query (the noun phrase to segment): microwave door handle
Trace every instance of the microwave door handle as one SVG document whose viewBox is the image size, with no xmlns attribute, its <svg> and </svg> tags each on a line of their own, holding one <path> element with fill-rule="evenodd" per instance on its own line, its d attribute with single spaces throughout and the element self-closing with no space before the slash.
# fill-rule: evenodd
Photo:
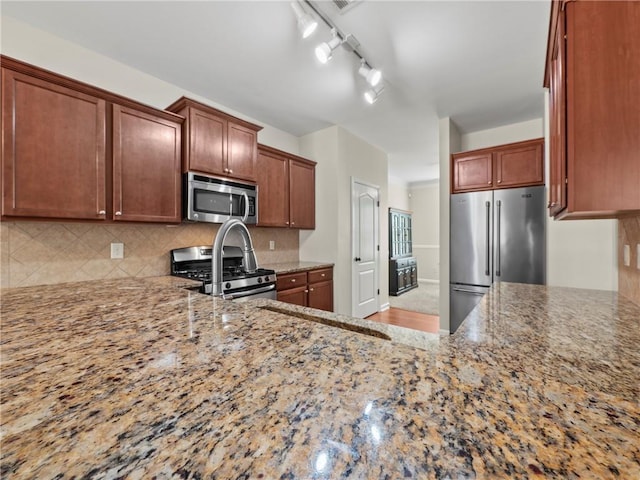
<svg viewBox="0 0 640 480">
<path fill-rule="evenodd" d="M 246 223 L 249 213 L 249 199 L 248 195 L 244 192 L 242 194 L 244 198 L 245 204 L 245 212 L 243 216 L 242 221 Z"/>
</svg>

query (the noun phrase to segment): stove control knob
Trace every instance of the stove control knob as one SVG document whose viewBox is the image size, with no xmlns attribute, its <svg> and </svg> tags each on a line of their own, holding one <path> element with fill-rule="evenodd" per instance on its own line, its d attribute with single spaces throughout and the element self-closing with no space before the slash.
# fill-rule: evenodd
<svg viewBox="0 0 640 480">
<path fill-rule="evenodd" d="M 269 282 L 270 281 L 270 277 L 268 276 L 266 276 L 265 279 L 266 282 Z"/>
<path fill-rule="evenodd" d="M 264 280 L 260 277 L 258 277 L 257 282 L 259 284 L 261 284 L 263 281 Z"/>
<path fill-rule="evenodd" d="M 231 284 L 230 283 L 226 283 L 225 286 L 226 289 L 230 289 L 231 288 Z"/>
</svg>

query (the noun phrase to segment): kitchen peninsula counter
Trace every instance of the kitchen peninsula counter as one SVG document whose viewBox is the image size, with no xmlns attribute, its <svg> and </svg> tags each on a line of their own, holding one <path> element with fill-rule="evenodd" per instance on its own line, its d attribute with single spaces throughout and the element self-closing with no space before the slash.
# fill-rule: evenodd
<svg viewBox="0 0 640 480">
<path fill-rule="evenodd" d="M 126 279 L 3 290 L 1 328 L 2 441 L 0 471 L 2 478 L 340 478 L 637 478 L 640 474 L 640 409 L 638 403 L 640 380 L 640 308 L 614 293 L 516 284 L 496 284 L 453 336 L 418 347 L 321 323 L 317 318 L 367 327 L 369 322 L 267 300 L 234 304 L 179 288 L 188 285 L 165 279 Z"/>
</svg>

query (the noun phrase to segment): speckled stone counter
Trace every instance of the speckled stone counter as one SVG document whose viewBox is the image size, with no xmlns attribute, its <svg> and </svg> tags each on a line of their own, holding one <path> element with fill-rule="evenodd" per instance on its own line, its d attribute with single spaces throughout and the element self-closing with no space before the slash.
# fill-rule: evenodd
<svg viewBox="0 0 640 480">
<path fill-rule="evenodd" d="M 296 262 L 290 262 L 267 264 L 260 264 L 260 267 L 265 268 L 271 269 L 275 270 L 276 274 L 285 274 L 298 272 L 315 269 L 334 267 L 333 263 L 310 262 L 302 261 Z"/>
<path fill-rule="evenodd" d="M 307 309 L 299 310 L 275 301 L 231 303 L 175 287 L 172 280 L 127 279 L 29 288 L 2 291 L 1 356 L 2 396 L 0 474 L 3 478 L 259 478 L 272 479 L 359 478 L 638 478 L 640 474 L 640 410 L 638 399 L 640 380 L 640 308 L 612 293 L 497 283 L 453 336 L 424 349 L 303 318 L 319 315 L 342 323 L 342 317 Z"/>
</svg>

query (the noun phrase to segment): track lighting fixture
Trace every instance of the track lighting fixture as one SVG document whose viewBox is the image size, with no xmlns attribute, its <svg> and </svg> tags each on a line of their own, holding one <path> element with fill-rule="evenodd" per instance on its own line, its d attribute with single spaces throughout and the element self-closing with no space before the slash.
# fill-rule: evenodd
<svg viewBox="0 0 640 480">
<path fill-rule="evenodd" d="M 315 50 L 315 54 L 317 58 L 321 63 L 325 64 L 331 59 L 333 51 L 342 43 L 342 39 L 338 35 L 335 29 L 332 29 L 332 33 L 333 37 L 329 42 L 324 42 L 317 46 Z"/>
<path fill-rule="evenodd" d="M 304 38 L 307 38 L 317 29 L 318 23 L 310 14 L 306 12 L 301 4 L 296 0 L 291 3 L 291 6 L 294 11 L 297 18 L 297 24 L 303 39 Z"/>
<path fill-rule="evenodd" d="M 379 85 L 371 88 L 366 91 L 365 90 L 364 97 L 368 104 L 374 104 L 377 100 L 384 89 L 384 85 Z"/>
<path fill-rule="evenodd" d="M 308 0 L 295 0 L 291 4 L 297 18 L 299 28 L 302 34 L 303 38 L 307 38 L 317 28 L 317 23 L 305 9 L 306 7 L 327 25 L 331 30 L 332 37 L 330 41 L 319 44 L 315 49 L 315 54 L 319 62 L 326 64 L 331 58 L 334 50 L 343 45 L 345 49 L 353 53 L 360 61 L 358 72 L 366 81 L 370 87 L 364 94 L 365 100 L 370 104 L 375 103 L 384 89 L 381 71 L 371 66 L 362 53 L 359 42 L 355 37 L 340 30 L 333 22 L 319 7 L 316 1 Z"/>
<path fill-rule="evenodd" d="M 361 60 L 361 65 L 358 71 L 359 74 L 366 79 L 367 83 L 371 86 L 374 87 L 379 84 L 382 77 L 381 71 L 377 69 L 373 68 L 368 65 L 364 59 Z"/>
</svg>

